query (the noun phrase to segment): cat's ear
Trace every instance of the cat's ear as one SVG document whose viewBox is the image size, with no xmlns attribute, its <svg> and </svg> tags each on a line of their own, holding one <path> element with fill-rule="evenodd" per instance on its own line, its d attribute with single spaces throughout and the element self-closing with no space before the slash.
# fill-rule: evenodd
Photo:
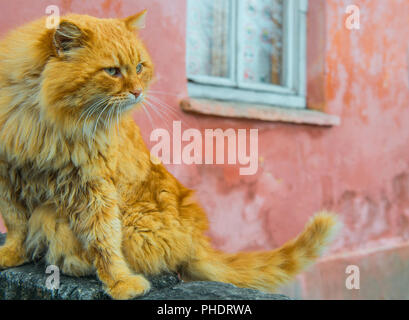
<svg viewBox="0 0 409 320">
<path fill-rule="evenodd" d="M 132 30 L 132 31 L 140 29 L 144 29 L 146 25 L 146 20 L 147 10 L 145 10 L 140 12 L 135 15 L 125 18 L 124 21 L 128 29 Z"/>
<path fill-rule="evenodd" d="M 53 37 L 53 43 L 55 47 L 56 51 L 58 55 L 62 55 L 67 52 L 75 48 L 79 48 L 79 47 L 83 46 L 83 43 L 85 35 L 83 31 L 77 26 L 73 23 L 68 21 L 62 21 L 59 25 L 55 30 Z"/>
</svg>

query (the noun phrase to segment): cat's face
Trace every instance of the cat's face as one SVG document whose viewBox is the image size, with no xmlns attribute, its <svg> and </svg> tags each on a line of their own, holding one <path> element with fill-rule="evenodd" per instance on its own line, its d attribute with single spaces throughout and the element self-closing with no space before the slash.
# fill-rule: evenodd
<svg viewBox="0 0 409 320">
<path fill-rule="evenodd" d="M 50 47 L 53 53 L 43 72 L 40 98 L 43 111 L 56 121 L 78 125 L 82 120 L 92 125 L 97 122 L 102 124 L 113 123 L 116 118 L 131 109 L 143 100 L 153 75 L 153 67 L 151 59 L 145 47 L 136 36 L 135 32 L 143 23 L 145 12 L 139 14 L 123 20 L 115 19 L 99 19 L 92 17 L 80 15 L 73 15 L 62 19 L 58 28 L 50 34 L 49 39 L 52 43 Z"/>
</svg>

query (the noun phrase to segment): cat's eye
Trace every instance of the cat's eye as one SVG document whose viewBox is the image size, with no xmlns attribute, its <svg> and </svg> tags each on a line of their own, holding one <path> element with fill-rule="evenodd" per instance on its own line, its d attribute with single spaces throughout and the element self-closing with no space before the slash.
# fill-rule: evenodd
<svg viewBox="0 0 409 320">
<path fill-rule="evenodd" d="M 110 68 L 106 68 L 104 69 L 106 73 L 108 73 L 110 76 L 115 77 L 120 77 L 122 75 L 120 69 L 118 68 L 112 67 Z"/>
<path fill-rule="evenodd" d="M 144 64 L 140 63 L 136 66 L 136 70 L 137 74 L 140 74 L 143 70 L 143 65 Z"/>
</svg>

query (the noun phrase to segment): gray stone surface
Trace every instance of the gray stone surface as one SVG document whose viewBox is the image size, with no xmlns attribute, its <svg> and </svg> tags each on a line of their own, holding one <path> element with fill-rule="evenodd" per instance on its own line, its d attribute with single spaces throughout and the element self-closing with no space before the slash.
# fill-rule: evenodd
<svg viewBox="0 0 409 320">
<path fill-rule="evenodd" d="M 5 270 L 0 272 L 0 300 L 23 299 L 78 300 L 96 300 L 111 299 L 104 293 L 101 282 L 94 277 L 88 277 L 76 278 L 60 275 L 60 288 L 57 290 L 51 290 L 47 288 L 45 284 L 48 276 L 45 272 L 45 266 L 40 263 L 35 264 L 28 264 L 18 267 Z M 286 300 L 290 298 L 282 295 L 268 294 L 256 290 L 239 288 L 229 284 L 214 282 L 181 282 L 176 274 L 162 274 L 164 275 L 149 278 L 152 284 L 152 291 L 145 296 L 138 299 L 144 300 Z M 2 245 L 5 239 L 5 235 L 0 234 L 0 245 Z"/>
<path fill-rule="evenodd" d="M 243 288 L 239 288 L 231 284 L 222 283 L 218 282 L 198 281 L 196 282 L 183 282 L 171 287 L 165 288 L 151 293 L 147 296 L 140 299 L 145 300 L 164 300 L 168 299 L 177 300 L 290 300 L 289 298 L 283 295 L 266 293 L 256 290 Z"/>
</svg>

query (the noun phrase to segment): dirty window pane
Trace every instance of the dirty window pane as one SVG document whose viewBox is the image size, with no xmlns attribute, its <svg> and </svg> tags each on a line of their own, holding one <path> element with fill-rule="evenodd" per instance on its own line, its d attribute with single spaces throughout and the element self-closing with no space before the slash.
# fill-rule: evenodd
<svg viewBox="0 0 409 320">
<path fill-rule="evenodd" d="M 203 75 L 226 78 L 230 78 L 230 35 L 232 30 L 230 30 L 230 0 L 190 0 L 188 3 L 187 48 L 187 70 L 189 76 Z"/>
<path fill-rule="evenodd" d="M 187 68 L 189 76 L 205 75 L 214 77 L 229 78 L 236 83 L 243 81 L 247 83 L 282 84 L 283 38 L 283 25 L 284 7 L 283 0 L 188 0 L 187 52 Z M 238 46 L 231 50 L 231 37 L 237 38 Z M 235 72 L 231 66 L 234 60 L 238 63 L 237 70 L 239 79 L 236 78 Z M 239 9 L 241 18 L 233 18 L 235 6 Z M 236 25 L 232 26 L 231 21 L 237 21 Z"/>
<path fill-rule="evenodd" d="M 244 37 L 241 43 L 243 49 L 240 50 L 242 67 L 240 69 L 241 77 L 245 82 L 281 84 L 282 74 L 283 40 L 283 0 L 244 0 L 246 5 L 240 10 L 244 10 L 242 17 L 242 25 L 238 28 L 245 28 L 239 31 Z"/>
</svg>

